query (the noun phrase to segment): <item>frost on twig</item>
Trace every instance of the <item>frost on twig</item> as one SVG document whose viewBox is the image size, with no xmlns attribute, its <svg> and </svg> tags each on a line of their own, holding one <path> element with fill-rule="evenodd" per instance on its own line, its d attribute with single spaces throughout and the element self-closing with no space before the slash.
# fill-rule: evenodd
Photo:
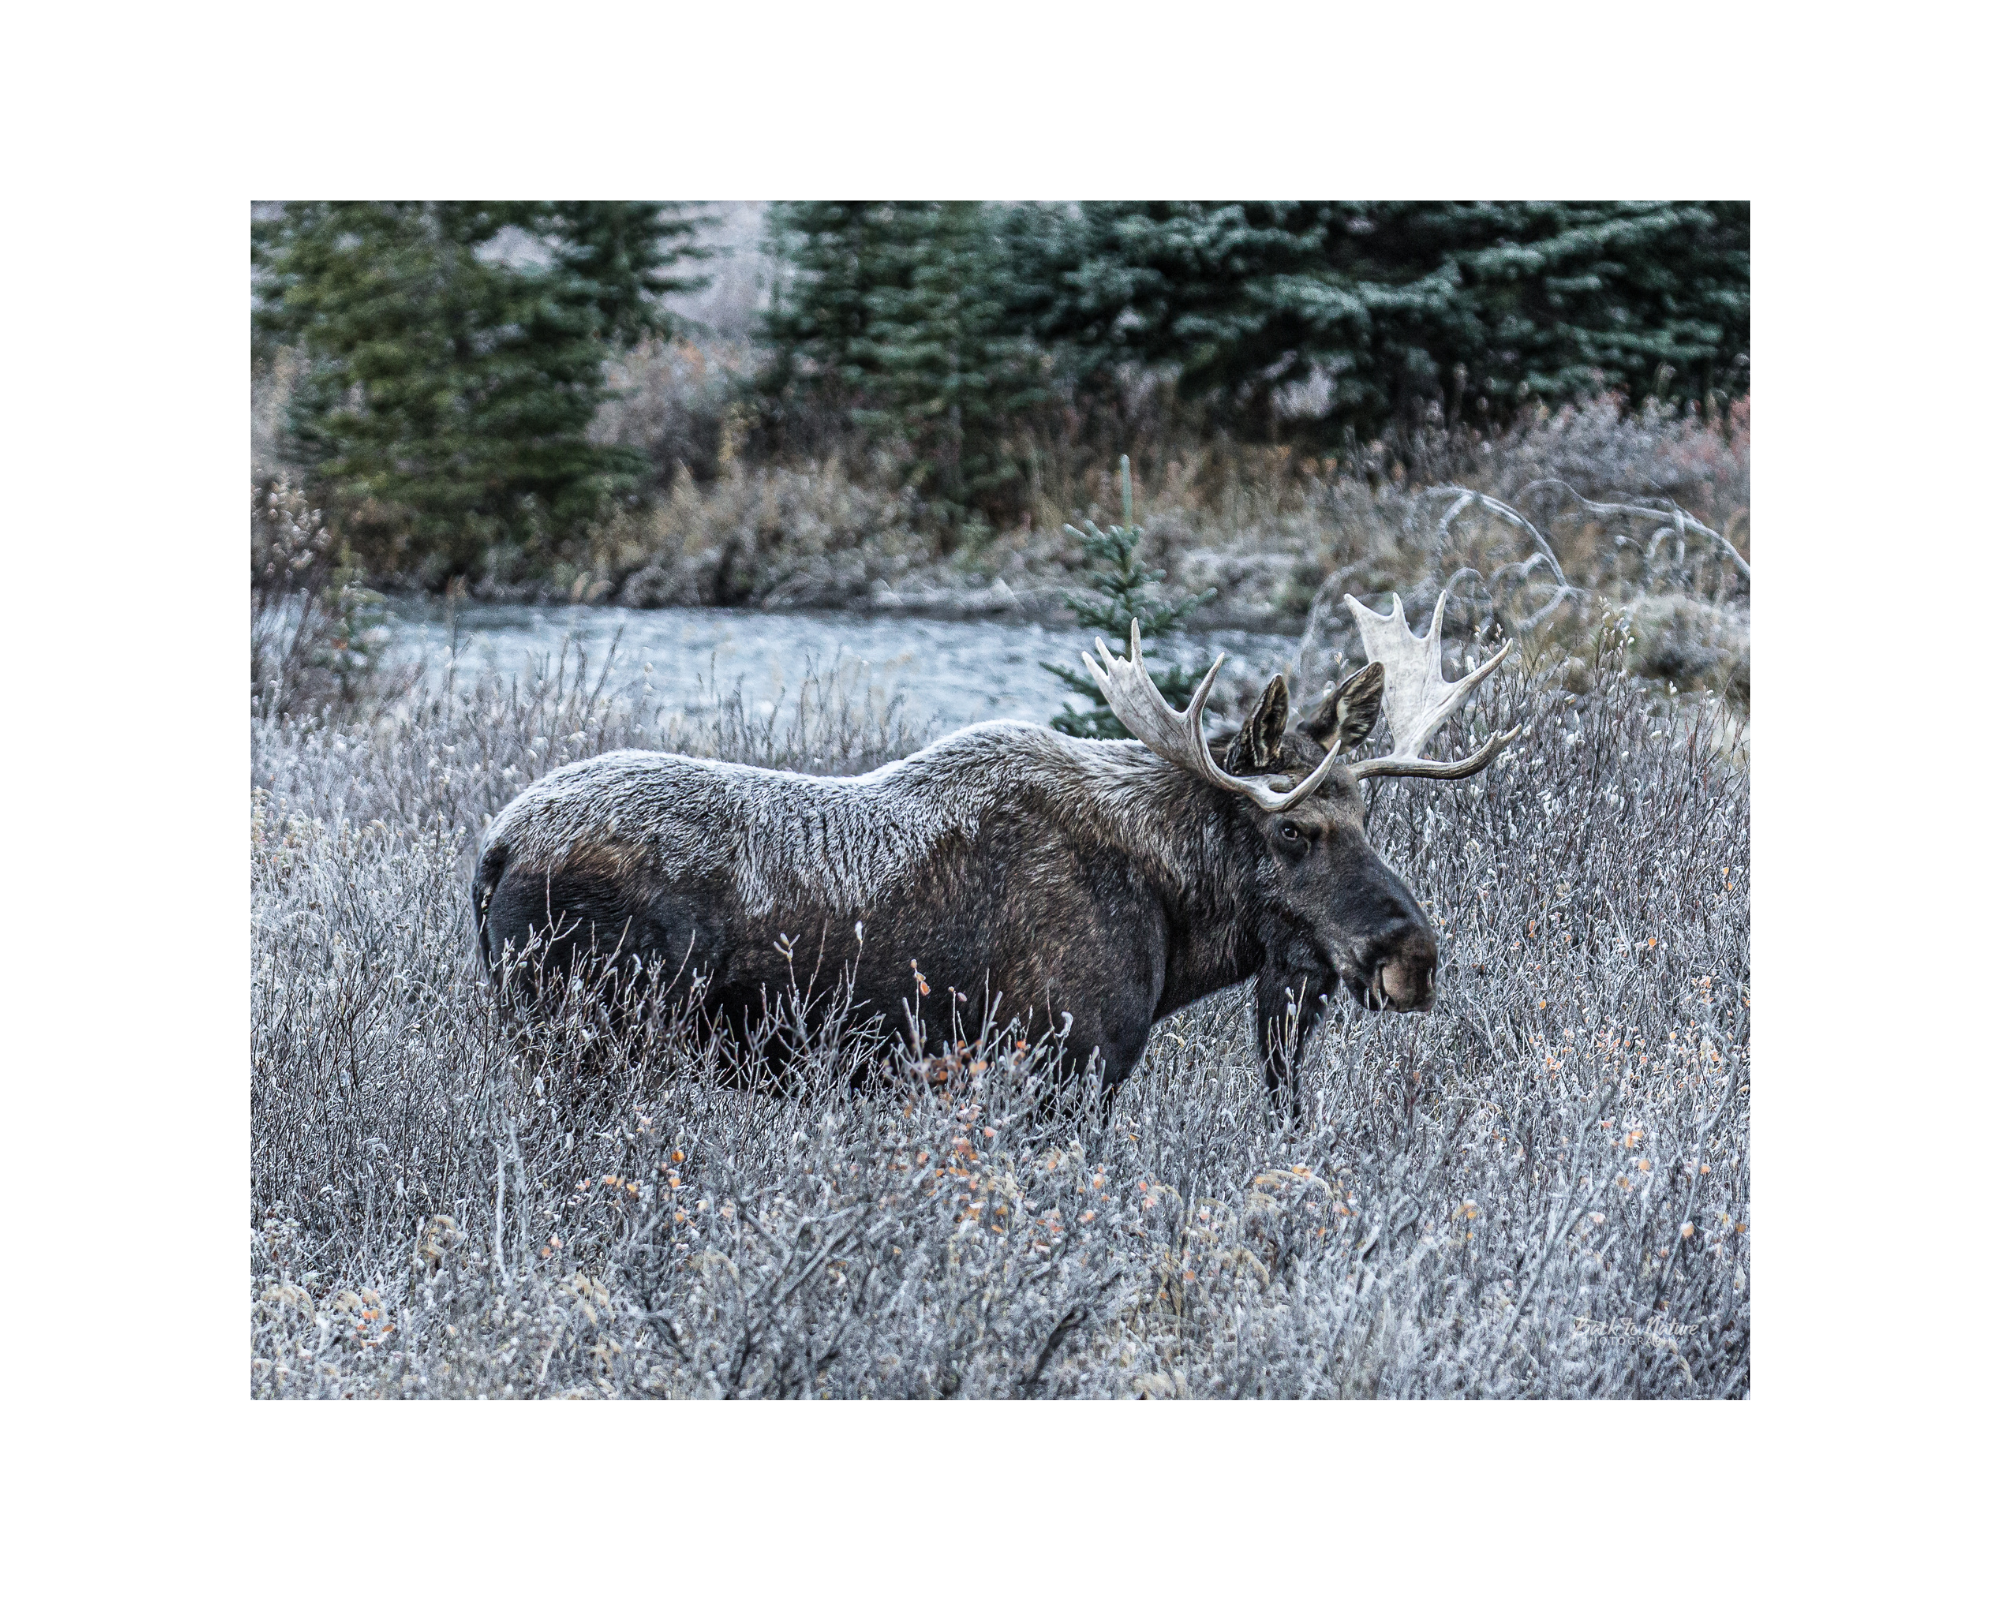
<svg viewBox="0 0 2000 1600">
<path fill-rule="evenodd" d="M 1705 525 L 1683 508 L 1669 501 L 1664 507 L 1593 501 L 1562 480 L 1546 479 L 1527 484 L 1523 494 L 1546 488 L 1558 490 L 1570 496 L 1585 510 L 1603 516 L 1620 515 L 1651 519 L 1665 525 L 1655 536 L 1648 553 L 1650 559 L 1660 539 L 1670 530 L 1683 539 L 1690 533 L 1706 538 L 1720 549 L 1748 585 L 1751 579 L 1751 566 L 1734 544 L 1723 534 Z"/>
</svg>

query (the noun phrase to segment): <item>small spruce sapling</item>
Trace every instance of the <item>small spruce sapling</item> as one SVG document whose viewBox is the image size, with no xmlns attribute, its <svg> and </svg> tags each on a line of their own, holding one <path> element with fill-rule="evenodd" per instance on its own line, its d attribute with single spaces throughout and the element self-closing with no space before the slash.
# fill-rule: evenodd
<svg viewBox="0 0 2000 1600">
<path fill-rule="evenodd" d="M 1134 523 L 1129 456 L 1120 456 L 1120 476 L 1123 523 L 1103 530 L 1087 519 L 1082 530 L 1065 523 L 1065 531 L 1080 540 L 1092 568 L 1086 579 L 1094 593 L 1072 592 L 1064 602 L 1085 628 L 1100 630 L 1113 653 L 1122 656 L 1135 620 L 1144 640 L 1152 640 L 1181 629 L 1188 614 L 1213 597 L 1215 589 L 1169 601 L 1156 596 L 1165 571 L 1147 569 L 1139 560 L 1138 548 L 1145 531 Z M 1095 682 L 1077 668 L 1046 662 L 1044 668 L 1060 679 L 1071 692 L 1089 702 L 1082 710 L 1066 707 L 1051 720 L 1057 731 L 1083 738 L 1122 739 L 1130 735 L 1109 708 Z M 1149 674 L 1165 699 L 1176 709 L 1186 709 L 1197 681 L 1184 667 L 1168 662 L 1149 666 Z"/>
</svg>

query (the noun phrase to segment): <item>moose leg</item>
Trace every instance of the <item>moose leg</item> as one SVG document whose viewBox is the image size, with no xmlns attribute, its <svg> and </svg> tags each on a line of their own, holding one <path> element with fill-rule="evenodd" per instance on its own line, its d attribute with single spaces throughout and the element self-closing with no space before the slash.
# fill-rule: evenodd
<svg viewBox="0 0 2000 1600">
<path fill-rule="evenodd" d="M 1266 1085 L 1274 1108 L 1283 1117 L 1296 1119 L 1301 1110 L 1297 1071 L 1307 1038 L 1324 1013 L 1334 978 L 1329 970 L 1307 967 L 1283 968 L 1273 966 L 1261 970 L 1256 984 L 1258 1042 L 1263 1055 Z"/>
</svg>

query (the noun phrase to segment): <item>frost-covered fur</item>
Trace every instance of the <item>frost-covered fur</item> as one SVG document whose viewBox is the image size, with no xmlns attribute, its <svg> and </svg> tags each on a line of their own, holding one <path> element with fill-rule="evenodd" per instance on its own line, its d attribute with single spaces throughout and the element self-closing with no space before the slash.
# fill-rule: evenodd
<svg viewBox="0 0 2000 1600">
<path fill-rule="evenodd" d="M 1195 782 L 1132 742 L 1071 739 L 1044 726 L 1005 720 L 969 725 L 911 756 L 855 777 L 830 777 L 790 773 L 680 755 L 620 751 L 560 768 L 515 798 L 490 825 L 483 846 L 505 841 L 515 866 L 556 870 L 579 846 L 643 847 L 698 874 L 724 873 L 737 886 L 744 912 L 761 917 L 783 906 L 820 905 L 866 912 L 918 873 L 948 836 L 971 845 L 997 805 L 1018 808 L 1029 793 L 1089 831 L 1138 845 L 1160 876 L 1185 886 L 1192 864 L 1179 861 L 1173 814 L 1185 806 Z"/>
</svg>

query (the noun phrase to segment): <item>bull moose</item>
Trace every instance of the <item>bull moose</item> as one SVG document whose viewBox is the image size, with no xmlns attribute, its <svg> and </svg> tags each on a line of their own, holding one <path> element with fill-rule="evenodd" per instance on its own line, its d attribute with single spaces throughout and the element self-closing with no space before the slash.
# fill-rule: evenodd
<svg viewBox="0 0 2000 1600">
<path fill-rule="evenodd" d="M 1399 595 L 1385 617 L 1348 597 L 1369 660 L 1291 726 L 1285 678 L 1276 675 L 1235 734 L 1206 738 L 1201 721 L 1220 655 L 1182 713 L 1168 706 L 1145 669 L 1137 625 L 1122 660 L 1100 641 L 1086 664 L 1133 741 L 1089 741 L 1017 721 L 981 722 L 859 777 L 808 776 L 670 754 L 619 751 L 554 770 L 513 799 L 486 830 L 473 884 L 479 951 L 490 972 L 533 941 L 544 973 L 588 961 L 656 970 L 689 989 L 703 1012 L 745 1039 L 801 970 L 840 974 L 851 1005 L 903 1032 L 942 1001 L 1030 1031 L 1061 1033 L 1061 1060 L 1113 1091 L 1139 1064 L 1152 1025 L 1204 996 L 1252 977 L 1267 1087 L 1280 1110 L 1297 1111 L 1296 1061 L 1338 980 L 1366 1010 L 1425 1011 L 1433 1002 L 1438 943 L 1419 903 L 1365 841 L 1360 783 L 1399 777 L 1463 779 L 1485 769 L 1520 730 L 1496 733 L 1462 761 L 1423 760 L 1425 742 L 1505 657 L 1508 645 L 1452 684 L 1441 675 L 1443 597 L 1423 640 L 1407 628 Z M 1381 715 L 1394 740 L 1388 756 L 1348 761 Z"/>
</svg>

